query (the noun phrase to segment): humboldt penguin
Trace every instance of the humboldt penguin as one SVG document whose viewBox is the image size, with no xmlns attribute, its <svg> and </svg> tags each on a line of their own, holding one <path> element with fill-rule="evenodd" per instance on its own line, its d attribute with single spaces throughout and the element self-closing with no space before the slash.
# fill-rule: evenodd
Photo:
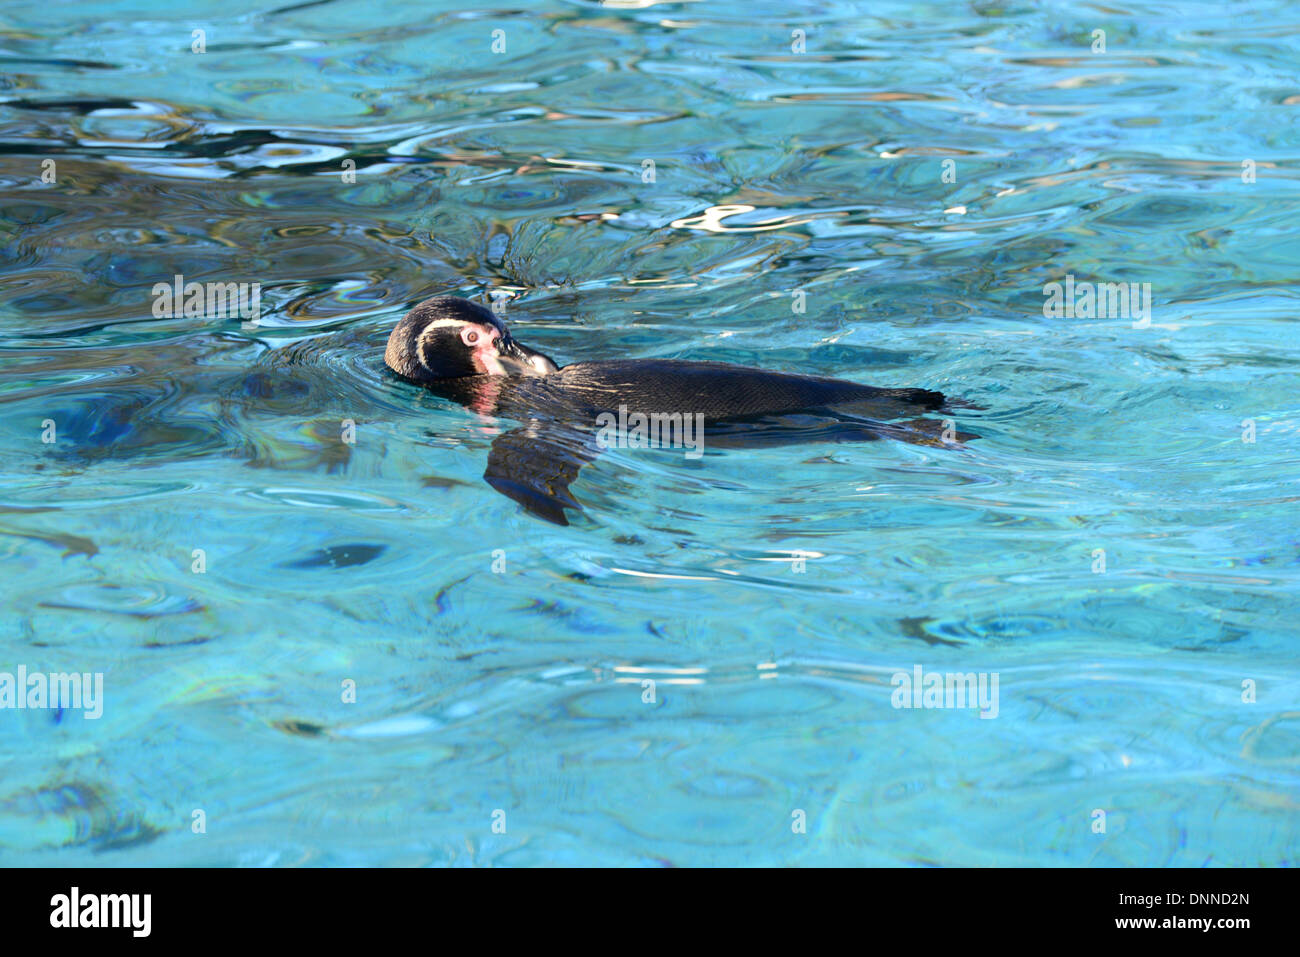
<svg viewBox="0 0 1300 957">
<path fill-rule="evenodd" d="M 940 392 L 916 388 L 878 388 L 846 380 L 775 372 L 710 361 L 643 359 L 584 361 L 560 367 L 550 358 L 517 342 L 494 312 L 459 297 L 434 297 L 418 304 L 395 326 L 386 344 L 385 363 L 398 376 L 483 414 L 513 419 L 523 424 L 494 437 L 484 478 L 494 488 L 546 520 L 567 526 L 565 510 L 582 508 L 568 489 L 582 465 L 597 458 L 606 427 L 658 416 L 663 424 L 699 425 L 711 446 L 736 448 L 827 441 L 866 441 L 886 437 L 927 445 L 954 445 L 979 436 L 955 431 L 951 424 L 916 416 L 969 404 L 947 399 Z"/>
</svg>

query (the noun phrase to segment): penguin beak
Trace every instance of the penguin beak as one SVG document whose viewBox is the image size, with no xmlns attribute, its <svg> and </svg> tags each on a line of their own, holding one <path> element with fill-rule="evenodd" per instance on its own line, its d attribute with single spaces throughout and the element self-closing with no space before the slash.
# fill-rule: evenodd
<svg viewBox="0 0 1300 957">
<path fill-rule="evenodd" d="M 496 341 L 497 354 L 502 364 L 508 371 L 518 374 L 540 376 L 557 371 L 558 367 L 550 358 L 519 343 L 507 334 Z"/>
</svg>

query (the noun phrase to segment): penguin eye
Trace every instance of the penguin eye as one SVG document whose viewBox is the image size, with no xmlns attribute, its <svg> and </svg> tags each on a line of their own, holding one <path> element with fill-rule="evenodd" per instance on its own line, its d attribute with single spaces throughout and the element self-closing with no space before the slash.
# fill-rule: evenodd
<svg viewBox="0 0 1300 957">
<path fill-rule="evenodd" d="M 467 328 L 462 331 L 461 336 L 462 340 L 466 345 L 471 346 L 475 345 L 479 340 L 480 336 L 479 332 L 472 328 Z"/>
</svg>

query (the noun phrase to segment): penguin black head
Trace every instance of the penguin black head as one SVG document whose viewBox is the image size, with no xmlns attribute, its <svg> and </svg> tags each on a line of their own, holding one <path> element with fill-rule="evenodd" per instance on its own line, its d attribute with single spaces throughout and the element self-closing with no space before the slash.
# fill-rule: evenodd
<svg viewBox="0 0 1300 957">
<path fill-rule="evenodd" d="M 394 327 L 387 344 L 384 363 L 404 378 L 420 383 L 474 376 L 538 376 L 557 371 L 557 365 L 547 357 L 515 342 L 504 324 L 493 312 L 466 300 L 453 297 L 435 297 L 418 304 Z"/>
</svg>

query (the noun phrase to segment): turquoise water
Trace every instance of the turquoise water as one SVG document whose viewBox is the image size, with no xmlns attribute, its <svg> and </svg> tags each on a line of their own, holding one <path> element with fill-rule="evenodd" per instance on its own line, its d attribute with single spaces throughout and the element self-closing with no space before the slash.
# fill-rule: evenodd
<svg viewBox="0 0 1300 957">
<path fill-rule="evenodd" d="M 1300 16 L 1291 4 L 524 3 L 493 10 L 424 3 L 226 3 L 6 4 L 0 35 L 0 448 L 0 549 L 4 579 L 0 670 L 103 673 L 103 717 L 68 710 L 0 710 L 0 863 L 30 865 L 1290 865 L 1300 820 L 1300 667 L 1296 662 L 1300 465 L 1295 214 L 1300 193 Z M 616 449 L 586 468 L 573 487 L 586 515 L 561 528 L 527 515 L 481 481 L 495 423 L 383 374 L 386 333 L 414 302 L 440 292 L 501 301 L 517 338 L 563 362 L 609 356 L 711 359 L 944 392 L 970 402 L 955 424 L 982 436 L 959 449 L 888 442 L 680 454 Z M 179 274 L 192 281 L 261 283 L 261 319 L 155 315 L 152 287 Z M 893 675 L 923 672 L 998 675 L 998 712 L 892 707 Z M 1150 284 L 1150 319 L 1044 315 L 1045 285 L 1074 281 Z"/>
</svg>

